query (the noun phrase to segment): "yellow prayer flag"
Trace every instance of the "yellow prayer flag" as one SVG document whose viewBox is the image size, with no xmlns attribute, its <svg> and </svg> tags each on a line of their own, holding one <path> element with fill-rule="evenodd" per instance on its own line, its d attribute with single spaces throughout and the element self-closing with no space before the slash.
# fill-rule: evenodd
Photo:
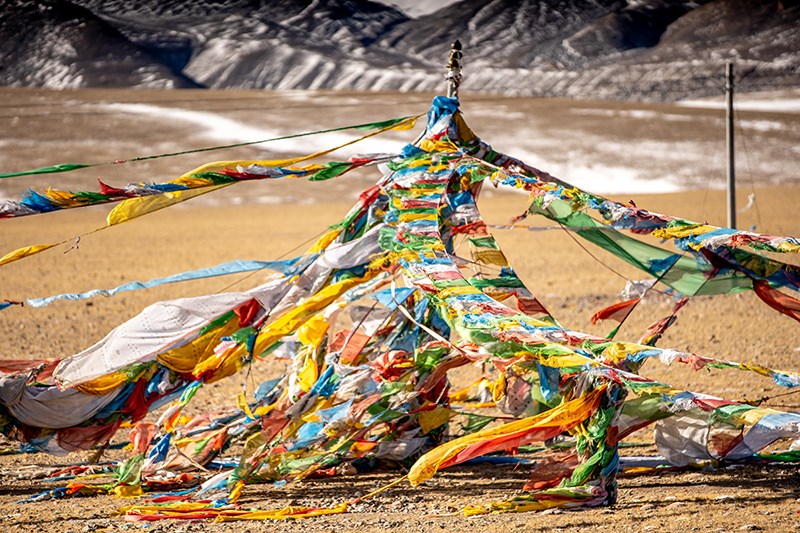
<svg viewBox="0 0 800 533">
<path fill-rule="evenodd" d="M 316 253 L 320 252 L 324 250 L 338 237 L 341 232 L 341 228 L 336 228 L 332 230 L 327 232 L 323 236 L 319 238 L 313 246 L 309 249 L 309 253 Z"/>
<path fill-rule="evenodd" d="M 115 487 L 110 490 L 111 493 L 118 497 L 131 498 L 142 496 L 144 493 L 141 485 L 119 485 Z"/>
<path fill-rule="evenodd" d="M 127 376 L 121 372 L 112 372 L 111 374 L 105 375 L 77 385 L 74 388 L 85 394 L 100 396 L 107 394 L 125 384 L 128 380 Z"/>
<path fill-rule="evenodd" d="M 517 434 L 523 435 L 536 429 L 551 428 L 570 428 L 588 418 L 599 402 L 600 397 L 605 391 L 606 386 L 601 386 L 587 394 L 541 414 L 512 422 L 501 426 L 485 429 L 453 440 L 437 447 L 422 456 L 412 467 L 407 476 L 413 487 L 431 478 L 446 461 L 454 459 L 471 445 L 501 439 Z"/>
<path fill-rule="evenodd" d="M 236 398 L 236 404 L 238 408 L 244 412 L 247 417 L 251 419 L 255 419 L 255 416 L 251 410 L 247 402 L 246 397 L 244 392 L 240 392 Z"/>
<path fill-rule="evenodd" d="M 299 328 L 297 333 L 299 341 L 305 346 L 314 347 L 318 346 L 321 342 L 329 326 L 323 315 L 315 315 Z"/>
<path fill-rule="evenodd" d="M 313 357 L 313 353 L 307 354 L 302 368 L 298 374 L 298 380 L 300 388 L 305 392 L 309 392 L 316 382 L 319 376 L 318 369 Z"/>
<path fill-rule="evenodd" d="M 1 258 L 0 259 L 0 266 L 1 266 L 25 257 L 30 256 L 63 243 L 55 243 L 53 244 L 46 244 L 29 246 L 23 247 L 8 253 Z"/>
<path fill-rule="evenodd" d="M 483 249 L 474 251 L 474 257 L 475 261 L 484 264 L 496 265 L 501 267 L 508 266 L 507 259 L 501 251 L 492 249 Z"/>
<path fill-rule="evenodd" d="M 670 227 L 657 229 L 652 232 L 653 236 L 666 239 L 675 239 L 696 236 L 715 231 L 717 228 L 708 225 L 696 224 L 674 227 Z"/>
<path fill-rule="evenodd" d="M 480 290 L 470 285 L 462 285 L 450 287 L 443 289 L 439 292 L 439 298 L 445 299 L 456 296 L 461 295 L 478 294 L 482 294 Z"/>
<path fill-rule="evenodd" d="M 84 205 L 87 203 L 87 199 L 82 199 L 69 192 L 49 188 L 44 191 L 44 195 L 53 203 L 61 207 L 70 207 Z"/>
<path fill-rule="evenodd" d="M 424 213 L 420 213 L 408 212 L 406 213 L 401 213 L 398 217 L 399 221 L 403 222 L 407 222 L 423 220 L 434 220 L 434 221 L 438 219 L 438 212 Z"/>
<path fill-rule="evenodd" d="M 409 130 L 415 127 L 417 120 L 420 115 L 418 115 L 402 121 L 388 129 L 404 131 L 405 130 Z"/>
<path fill-rule="evenodd" d="M 198 189 L 193 189 L 127 199 L 118 204 L 107 216 L 107 226 L 113 226 L 156 211 L 213 191 L 226 187 L 231 184 L 224 184 Z"/>
<path fill-rule="evenodd" d="M 792 253 L 800 253 L 800 244 L 797 244 L 789 242 L 780 242 L 776 247 L 779 251 L 783 252 Z"/>
<path fill-rule="evenodd" d="M 451 409 L 443 407 L 437 407 L 431 410 L 422 412 L 418 417 L 419 423 L 424 435 L 432 430 L 443 425 L 456 415 Z"/>
<path fill-rule="evenodd" d="M 429 139 L 425 139 L 418 145 L 421 149 L 427 152 L 458 152 L 458 147 L 450 141 L 433 140 Z"/>
</svg>

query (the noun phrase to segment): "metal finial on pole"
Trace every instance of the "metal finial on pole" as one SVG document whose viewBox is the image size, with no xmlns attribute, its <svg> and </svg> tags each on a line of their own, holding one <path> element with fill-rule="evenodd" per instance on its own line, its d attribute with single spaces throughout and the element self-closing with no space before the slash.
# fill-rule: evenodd
<svg viewBox="0 0 800 533">
<path fill-rule="evenodd" d="M 727 224 L 729 228 L 736 228 L 735 175 L 734 140 L 734 122 L 733 99 L 734 84 L 733 69 L 733 63 L 728 63 L 726 67 L 726 132 L 727 154 Z"/>
<path fill-rule="evenodd" d="M 462 46 L 459 40 L 455 40 L 451 46 L 447 67 L 448 71 L 446 77 L 448 84 L 447 96 L 451 98 L 458 98 L 458 89 L 462 80 L 461 73 Z"/>
</svg>

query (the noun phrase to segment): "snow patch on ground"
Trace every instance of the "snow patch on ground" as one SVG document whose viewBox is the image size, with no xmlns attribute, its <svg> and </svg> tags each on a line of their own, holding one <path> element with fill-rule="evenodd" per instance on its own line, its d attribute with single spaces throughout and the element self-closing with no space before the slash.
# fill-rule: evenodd
<svg viewBox="0 0 800 533">
<path fill-rule="evenodd" d="M 768 100 L 749 100 L 745 98 L 740 99 L 734 98 L 734 110 L 771 112 L 782 113 L 800 113 L 800 98 L 796 98 Z M 708 109 L 725 109 L 726 105 L 725 100 L 686 100 L 675 103 L 679 106 Z"/>
<path fill-rule="evenodd" d="M 279 196 L 271 195 L 264 195 L 256 197 L 256 203 L 263 205 L 275 205 L 284 203 L 285 199 Z"/>
<path fill-rule="evenodd" d="M 640 173 L 634 169 L 623 167 L 577 163 L 573 162 L 567 165 L 549 164 L 545 167 L 551 170 L 551 174 L 564 177 L 569 183 L 583 190 L 597 194 L 619 194 L 628 193 L 632 194 L 677 192 L 683 189 L 680 184 L 664 179 L 650 179 L 642 177 Z"/>
<path fill-rule="evenodd" d="M 739 122 L 741 127 L 761 132 L 779 131 L 785 129 L 786 125 L 780 122 L 767 120 L 743 120 Z"/>
<path fill-rule="evenodd" d="M 662 120 L 683 122 L 696 120 L 696 117 L 686 115 L 660 112 L 648 110 L 618 110 L 604 109 L 582 108 L 568 110 L 570 113 L 578 115 L 598 116 L 605 117 L 633 118 L 637 119 L 650 120 L 655 119 Z"/>
<path fill-rule="evenodd" d="M 146 104 L 112 103 L 99 106 L 107 110 L 148 116 L 171 122 L 178 121 L 202 127 L 197 133 L 216 141 L 233 143 L 248 142 L 278 138 L 286 135 L 274 130 L 251 126 L 242 122 L 222 116 L 216 113 L 164 107 Z M 322 135 L 272 141 L 260 145 L 272 151 L 301 155 L 326 150 L 352 141 L 367 133 L 361 130 L 353 133 L 345 132 L 326 133 Z M 354 152 L 365 153 L 398 153 L 406 143 L 381 137 L 382 138 L 368 138 L 346 148 L 348 155 Z M 345 149 L 333 153 L 343 153 Z"/>
<path fill-rule="evenodd" d="M 630 118 L 644 120 L 654 120 L 684 122 L 694 122 L 699 119 L 695 116 L 661 112 L 648 110 L 617 110 L 585 108 L 587 109 L 573 109 L 569 112 L 577 115 L 622 118 Z M 738 122 L 740 127 L 763 132 L 783 130 L 786 126 L 782 123 L 777 121 L 765 120 L 740 120 Z M 682 104 L 685 107 L 703 107 L 699 105 L 686 105 Z M 737 108 L 743 110 L 744 107 L 737 104 Z"/>
<path fill-rule="evenodd" d="M 646 177 L 638 170 L 624 166 L 606 165 L 572 159 L 569 163 L 561 163 L 545 160 L 541 156 L 530 153 L 523 148 L 513 148 L 508 153 L 521 160 L 547 172 L 557 178 L 583 190 L 600 195 L 629 193 L 634 194 L 677 192 L 686 189 L 685 184 L 672 180 Z"/>
<path fill-rule="evenodd" d="M 519 123 L 515 130 L 501 129 L 487 135 L 496 149 L 522 160 L 582 189 L 601 195 L 614 194 L 666 193 L 699 187 L 719 186 L 723 181 L 708 177 L 723 176 L 724 161 L 715 161 L 716 146 L 693 141 L 679 142 L 663 142 L 656 139 L 638 138 L 622 142 L 589 132 L 576 139 L 569 131 L 542 137 L 537 131 L 544 126 L 535 121 L 524 121 L 525 113 L 504 107 L 500 117 L 506 122 Z M 210 144 L 230 144 L 271 139 L 300 132 L 288 130 L 273 122 L 262 123 L 248 117 L 234 118 L 221 112 L 203 111 L 141 103 L 115 103 L 98 106 L 107 111 L 135 114 L 154 120 L 187 126 L 182 145 L 189 138 L 207 139 Z M 297 156 L 318 152 L 353 141 L 367 132 L 354 130 L 266 142 L 257 146 L 274 154 Z M 334 152 L 332 157 L 343 161 L 355 154 L 384 153 L 398 153 L 413 136 L 405 131 L 376 136 Z M 660 120 L 674 123 L 699 119 L 688 114 L 663 112 L 646 109 L 620 109 L 580 108 L 567 111 L 581 115 L 608 117 L 611 125 L 616 118 L 651 121 Z M 791 132 L 792 128 L 785 122 L 768 118 L 740 120 L 738 126 L 745 130 L 761 132 Z M 290 101 L 304 101 L 309 94 L 293 91 L 287 95 Z M 649 166 L 642 167 L 641 159 L 629 154 L 645 154 L 650 161 Z M 470 111 L 470 116 L 484 116 L 485 110 L 479 107 Z M 764 174 L 774 173 L 775 169 L 768 166 L 757 170 Z M 264 159 L 276 157 L 271 154 Z M 200 140 L 193 143 L 202 145 Z"/>
</svg>

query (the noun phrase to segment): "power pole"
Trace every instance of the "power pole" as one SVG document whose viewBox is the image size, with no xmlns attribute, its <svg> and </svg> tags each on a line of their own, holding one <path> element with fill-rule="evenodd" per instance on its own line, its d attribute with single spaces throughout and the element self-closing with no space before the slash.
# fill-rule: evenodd
<svg viewBox="0 0 800 533">
<path fill-rule="evenodd" d="M 733 63 L 728 62 L 726 68 L 726 131 L 727 153 L 727 227 L 736 229 L 735 174 L 734 137 L 734 122 L 733 99 L 734 86 Z"/>
</svg>

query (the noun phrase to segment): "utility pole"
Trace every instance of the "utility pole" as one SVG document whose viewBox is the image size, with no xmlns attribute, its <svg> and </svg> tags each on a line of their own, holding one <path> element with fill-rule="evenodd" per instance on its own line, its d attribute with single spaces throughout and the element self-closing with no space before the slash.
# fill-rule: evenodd
<svg viewBox="0 0 800 533">
<path fill-rule="evenodd" d="M 736 210 L 735 187 L 735 167 L 734 144 L 734 122 L 733 99 L 734 86 L 733 63 L 729 62 L 726 67 L 726 131 L 727 153 L 727 227 L 736 229 Z"/>
<path fill-rule="evenodd" d="M 450 98 L 458 98 L 458 89 L 461 82 L 461 72 L 462 46 L 459 40 L 455 40 L 451 46 L 447 68 L 448 70 L 446 76 L 448 87 L 447 96 Z"/>
</svg>

